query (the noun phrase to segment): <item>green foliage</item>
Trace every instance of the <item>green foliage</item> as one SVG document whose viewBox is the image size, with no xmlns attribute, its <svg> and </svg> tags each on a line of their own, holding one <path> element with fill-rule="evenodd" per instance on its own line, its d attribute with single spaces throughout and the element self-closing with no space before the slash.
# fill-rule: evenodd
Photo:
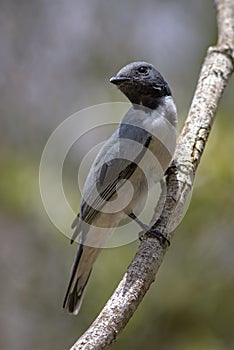
<svg viewBox="0 0 234 350">
<path fill-rule="evenodd" d="M 36 201 L 38 201 L 38 165 L 33 158 L 28 159 L 22 156 L 18 156 L 12 152 L 9 151 L 5 152 L 1 152 L 0 155 L 1 170 L 0 193 L 0 205 L 3 210 L 15 215 L 25 215 L 31 213 L 33 209 L 36 205 Z"/>
</svg>

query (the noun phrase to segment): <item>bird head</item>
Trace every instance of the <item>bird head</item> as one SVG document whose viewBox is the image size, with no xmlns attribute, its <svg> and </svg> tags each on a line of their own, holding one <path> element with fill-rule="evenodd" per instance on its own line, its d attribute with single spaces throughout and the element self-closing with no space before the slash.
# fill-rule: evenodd
<svg viewBox="0 0 234 350">
<path fill-rule="evenodd" d="M 152 64 L 145 62 L 134 62 L 125 66 L 114 76 L 110 80 L 110 82 L 118 86 L 118 87 L 127 97 L 133 104 L 143 105 L 150 108 L 154 108 L 157 103 L 156 99 L 163 97 L 172 95 L 170 89 L 167 83 L 162 76 L 156 69 Z"/>
</svg>

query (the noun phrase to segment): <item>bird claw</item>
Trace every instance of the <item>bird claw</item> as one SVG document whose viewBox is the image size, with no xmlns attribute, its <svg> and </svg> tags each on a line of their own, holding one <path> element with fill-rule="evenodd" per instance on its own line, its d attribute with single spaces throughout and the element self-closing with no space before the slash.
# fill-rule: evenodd
<svg viewBox="0 0 234 350">
<path fill-rule="evenodd" d="M 147 232 L 157 238 L 164 247 L 166 243 L 167 244 L 169 248 L 170 244 L 170 240 L 166 238 L 164 234 L 162 234 L 159 230 L 151 229 Z"/>
<path fill-rule="evenodd" d="M 143 240 L 145 233 L 145 231 L 141 231 L 140 233 L 139 231 L 138 237 L 140 241 L 144 241 Z"/>
<path fill-rule="evenodd" d="M 138 237 L 140 241 L 143 241 L 144 235 L 147 233 L 150 234 L 159 240 L 162 245 L 165 246 L 165 244 L 167 244 L 169 248 L 170 244 L 170 240 L 165 237 L 165 235 L 163 235 L 159 230 L 151 229 L 150 229 L 146 232 L 147 231 L 143 231 L 139 232 Z"/>
</svg>

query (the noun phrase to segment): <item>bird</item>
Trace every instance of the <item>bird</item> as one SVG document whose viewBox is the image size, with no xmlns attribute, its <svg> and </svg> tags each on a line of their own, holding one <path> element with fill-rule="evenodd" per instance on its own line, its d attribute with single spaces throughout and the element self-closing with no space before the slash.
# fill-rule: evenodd
<svg viewBox="0 0 234 350">
<path fill-rule="evenodd" d="M 72 224 L 74 231 L 71 243 L 78 237 L 78 248 L 63 305 L 70 313 L 77 315 L 80 309 L 89 278 L 95 261 L 113 231 L 123 219 L 128 218 L 135 221 L 142 229 L 153 234 L 160 240 L 167 240 L 159 231 L 152 232 L 151 228 L 140 220 L 137 213 L 142 210 L 148 194 L 154 184 L 160 181 L 171 163 L 176 143 L 177 113 L 176 106 L 172 96 L 170 87 L 158 70 L 152 64 L 142 61 L 136 61 L 128 64 L 109 80 L 130 100 L 131 106 L 113 134 L 105 143 L 96 157 L 90 169 L 84 185 L 79 213 Z"/>
</svg>

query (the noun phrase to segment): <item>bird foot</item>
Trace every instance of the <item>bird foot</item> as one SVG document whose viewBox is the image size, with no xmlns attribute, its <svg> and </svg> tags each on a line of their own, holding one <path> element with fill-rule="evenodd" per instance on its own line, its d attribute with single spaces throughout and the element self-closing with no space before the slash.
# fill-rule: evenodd
<svg viewBox="0 0 234 350">
<path fill-rule="evenodd" d="M 166 238 L 164 234 L 162 234 L 159 230 L 151 229 L 147 232 L 157 238 L 164 247 L 166 243 L 169 248 L 170 245 L 170 240 Z"/>
<path fill-rule="evenodd" d="M 166 243 L 169 248 L 170 244 L 170 240 L 165 237 L 165 235 L 164 235 L 158 230 L 153 229 L 149 229 L 147 232 L 149 234 L 153 236 L 158 239 L 160 243 L 161 243 L 164 247 Z M 141 231 L 139 234 L 139 240 L 142 241 L 146 232 L 144 231 Z"/>
</svg>

